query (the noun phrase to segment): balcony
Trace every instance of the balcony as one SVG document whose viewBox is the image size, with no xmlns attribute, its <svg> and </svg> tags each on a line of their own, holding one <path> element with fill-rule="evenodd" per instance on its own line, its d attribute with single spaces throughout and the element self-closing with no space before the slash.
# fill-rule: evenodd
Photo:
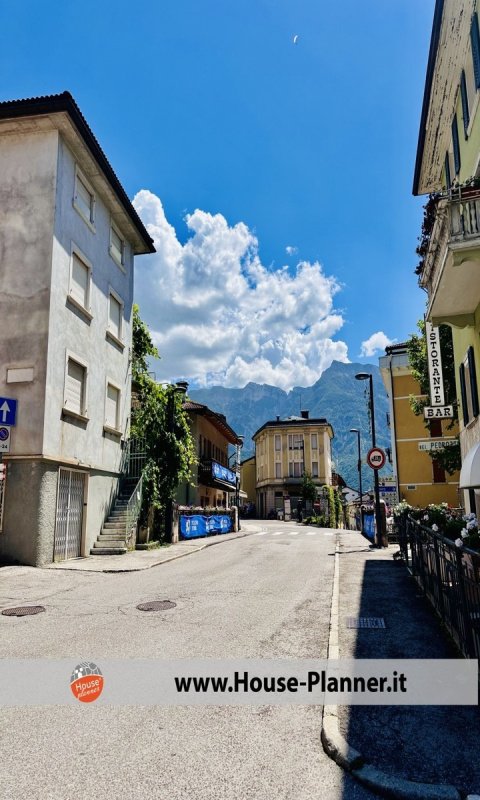
<svg viewBox="0 0 480 800">
<path fill-rule="evenodd" d="M 480 189 L 471 187 L 462 187 L 441 196 L 437 203 L 435 219 L 428 248 L 419 282 L 421 286 L 427 290 L 429 298 L 427 317 L 435 324 L 448 323 L 460 327 L 472 324 L 475 311 L 480 302 Z"/>
</svg>

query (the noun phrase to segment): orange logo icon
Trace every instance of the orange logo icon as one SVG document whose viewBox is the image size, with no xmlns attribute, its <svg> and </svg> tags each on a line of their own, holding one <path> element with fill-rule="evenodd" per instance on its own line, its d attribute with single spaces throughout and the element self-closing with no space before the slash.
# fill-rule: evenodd
<svg viewBox="0 0 480 800">
<path fill-rule="evenodd" d="M 96 701 L 102 692 L 104 680 L 100 669 L 94 662 L 83 662 L 76 666 L 72 673 L 71 678 L 70 687 L 75 697 L 81 702 L 86 703 Z"/>
</svg>

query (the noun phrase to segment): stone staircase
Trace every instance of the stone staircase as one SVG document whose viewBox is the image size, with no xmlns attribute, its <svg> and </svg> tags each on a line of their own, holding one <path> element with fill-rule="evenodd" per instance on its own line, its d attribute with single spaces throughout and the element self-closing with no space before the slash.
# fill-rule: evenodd
<svg viewBox="0 0 480 800">
<path fill-rule="evenodd" d="M 114 505 L 108 518 L 104 523 L 102 530 L 90 551 L 90 555 L 119 555 L 127 553 L 126 534 L 127 504 L 135 487 L 136 479 L 132 480 L 127 480 L 122 483 L 121 488 Z"/>
</svg>

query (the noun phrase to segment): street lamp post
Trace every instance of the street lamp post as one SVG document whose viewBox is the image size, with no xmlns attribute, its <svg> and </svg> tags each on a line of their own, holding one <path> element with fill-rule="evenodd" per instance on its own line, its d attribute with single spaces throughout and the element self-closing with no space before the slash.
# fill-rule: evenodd
<svg viewBox="0 0 480 800">
<path fill-rule="evenodd" d="M 168 384 L 169 392 L 167 402 L 166 416 L 167 420 L 167 429 L 169 433 L 174 434 L 175 428 L 175 395 L 178 394 L 184 396 L 188 388 L 188 382 L 184 381 L 179 381 L 174 385 Z M 167 542 L 172 542 L 173 524 L 173 501 L 172 497 L 168 497 L 165 504 L 165 534 Z"/>
<path fill-rule="evenodd" d="M 376 543 L 378 548 L 382 548 L 382 543 L 383 525 L 380 505 L 379 490 L 379 485 L 378 470 L 374 468 L 374 485 L 375 507 L 375 514 L 377 537 L 376 535 L 377 542 Z M 359 373 L 354 376 L 358 380 L 369 380 L 369 391 L 370 397 L 369 404 L 371 416 L 372 436 L 372 448 L 376 448 L 375 420 L 374 407 L 373 378 L 372 374 L 366 373 Z"/>
<path fill-rule="evenodd" d="M 350 429 L 350 432 L 357 433 L 358 454 L 358 458 L 357 465 L 359 477 L 359 499 L 360 521 L 360 529 L 363 533 L 363 525 L 362 502 L 363 493 L 362 488 L 362 468 L 361 455 L 360 432 L 358 429 Z"/>
<path fill-rule="evenodd" d="M 239 504 L 240 482 L 240 452 L 243 445 L 244 440 L 244 436 L 241 435 L 237 437 L 236 450 L 236 491 L 235 500 L 237 508 L 237 512 L 239 516 Z M 238 518 L 238 525 L 240 529 L 240 523 Z"/>
</svg>

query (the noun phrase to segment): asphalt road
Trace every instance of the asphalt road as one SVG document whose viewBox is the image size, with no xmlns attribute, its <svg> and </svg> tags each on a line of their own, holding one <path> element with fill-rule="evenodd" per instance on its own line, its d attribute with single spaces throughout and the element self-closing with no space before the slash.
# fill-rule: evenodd
<svg viewBox="0 0 480 800">
<path fill-rule="evenodd" d="M 101 664 L 102 658 L 326 658 L 334 559 L 334 536 L 329 532 L 285 523 L 265 522 L 265 532 L 230 541 L 146 571 L 117 575 L 23 568 L 0 569 L 0 608 L 40 602 L 47 612 L 34 617 L 0 617 L 0 658 L 71 658 L 77 662 L 87 659 Z M 77 707 L 51 707 L 3 708 L 0 732 L 0 797 L 4 800 L 35 800 L 108 800 L 123 796 L 136 800 L 144 798 L 214 800 L 365 800 L 374 796 L 351 780 L 324 753 L 319 740 L 321 710 L 316 706 L 208 707 L 104 707 L 79 703 Z M 138 612 L 136 604 L 157 598 L 175 601 L 176 608 L 158 613 Z"/>
</svg>

